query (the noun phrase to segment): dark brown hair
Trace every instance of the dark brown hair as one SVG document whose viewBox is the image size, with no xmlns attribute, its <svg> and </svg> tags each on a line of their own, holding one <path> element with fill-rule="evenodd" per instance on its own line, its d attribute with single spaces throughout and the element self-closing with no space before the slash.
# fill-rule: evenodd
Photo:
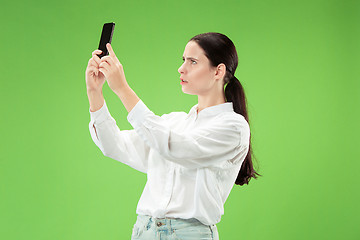
<svg viewBox="0 0 360 240">
<path fill-rule="evenodd" d="M 242 115 L 249 124 L 247 109 L 247 104 L 244 90 L 239 80 L 234 75 L 236 69 L 238 65 L 238 55 L 234 44 L 226 35 L 215 32 L 206 32 L 193 37 L 188 41 L 195 41 L 204 51 L 206 56 L 209 60 L 211 65 L 215 67 L 221 63 L 225 64 L 227 72 L 224 77 L 225 92 L 226 102 L 232 102 L 234 107 L 234 111 Z M 235 184 L 239 185 L 248 184 L 251 178 L 257 178 L 257 175 L 262 176 L 255 171 L 253 167 L 252 159 L 251 136 L 249 142 L 249 150 L 245 159 L 241 167 L 238 175 Z"/>
</svg>

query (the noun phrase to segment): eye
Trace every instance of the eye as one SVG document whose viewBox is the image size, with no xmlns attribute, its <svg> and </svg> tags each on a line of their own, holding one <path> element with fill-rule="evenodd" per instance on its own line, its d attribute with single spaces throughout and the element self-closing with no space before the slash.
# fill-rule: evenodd
<svg viewBox="0 0 360 240">
<path fill-rule="evenodd" d="M 198 63 L 194 60 L 189 60 L 193 63 L 192 64 L 196 63 L 194 64 Z M 182 59 L 182 62 L 186 61 L 184 60 L 186 59 Z"/>
</svg>

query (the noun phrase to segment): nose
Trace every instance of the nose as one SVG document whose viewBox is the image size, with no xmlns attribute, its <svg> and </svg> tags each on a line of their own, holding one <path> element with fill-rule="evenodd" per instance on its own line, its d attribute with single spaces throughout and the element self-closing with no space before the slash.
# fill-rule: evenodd
<svg viewBox="0 0 360 240">
<path fill-rule="evenodd" d="M 178 69 L 178 71 L 180 74 L 184 72 L 183 69 L 183 63 Z"/>
</svg>

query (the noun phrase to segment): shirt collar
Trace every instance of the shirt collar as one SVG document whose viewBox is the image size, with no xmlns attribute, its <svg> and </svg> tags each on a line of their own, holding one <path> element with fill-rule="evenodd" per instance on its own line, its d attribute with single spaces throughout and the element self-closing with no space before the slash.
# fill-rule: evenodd
<svg viewBox="0 0 360 240">
<path fill-rule="evenodd" d="M 188 114 L 187 118 L 194 114 L 199 116 L 197 117 L 211 116 L 219 114 L 223 112 L 232 112 L 234 111 L 232 102 L 228 102 L 224 103 L 208 107 L 200 111 L 198 115 L 197 110 L 198 104 L 194 105 L 190 110 Z"/>
</svg>

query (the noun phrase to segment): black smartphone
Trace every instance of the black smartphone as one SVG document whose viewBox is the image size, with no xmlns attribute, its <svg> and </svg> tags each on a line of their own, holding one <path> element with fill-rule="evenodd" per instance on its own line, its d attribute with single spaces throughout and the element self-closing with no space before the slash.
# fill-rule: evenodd
<svg viewBox="0 0 360 240">
<path fill-rule="evenodd" d="M 99 48 L 97 48 L 103 52 L 100 54 L 98 54 L 99 58 L 101 58 L 104 56 L 109 55 L 108 51 L 106 47 L 106 44 L 109 43 L 111 44 L 115 23 L 113 22 L 109 23 L 105 23 L 103 26 L 99 46 Z"/>
</svg>

